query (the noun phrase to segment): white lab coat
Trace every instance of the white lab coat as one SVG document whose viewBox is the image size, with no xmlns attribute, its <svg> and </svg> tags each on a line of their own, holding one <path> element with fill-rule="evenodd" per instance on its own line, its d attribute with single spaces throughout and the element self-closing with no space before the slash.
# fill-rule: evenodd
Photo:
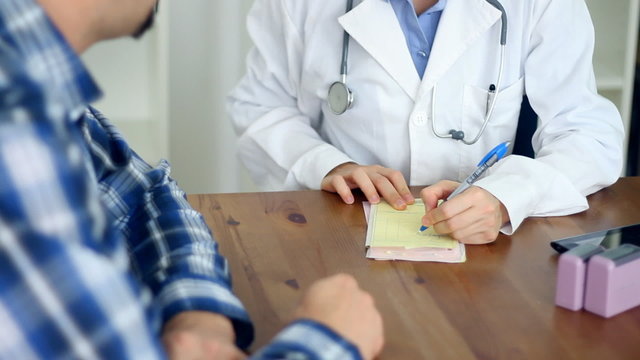
<svg viewBox="0 0 640 360">
<path fill-rule="evenodd" d="M 508 33 L 503 80 L 494 115 L 479 142 L 470 146 L 454 140 L 436 138 L 432 131 L 432 91 L 437 83 L 435 125 L 442 134 L 451 129 L 462 129 L 470 139 L 476 136 L 485 115 L 489 84 L 496 83 L 499 61 L 500 12 L 484 0 L 449 0 L 442 14 L 427 67 L 422 82 L 417 73 L 395 14 L 388 0 L 363 0 L 345 15 L 346 0 L 256 0 L 248 18 L 248 28 L 255 45 L 248 57 L 248 73 L 228 98 L 228 109 L 239 137 L 239 155 L 258 185 L 267 190 L 312 188 L 318 190 L 324 176 L 337 165 L 350 161 L 362 164 L 378 164 L 401 171 L 410 185 L 429 185 L 442 179 L 461 180 L 471 173 L 484 154 L 500 142 L 514 139 L 523 94 L 527 94 L 541 122 L 532 140 L 537 159 L 512 155 L 499 162 L 476 184 L 496 196 L 508 210 L 512 223 L 502 230 L 509 234 L 528 216 L 564 215 L 588 209 L 585 196 L 613 183 L 619 176 L 622 166 L 623 129 L 620 115 L 613 104 L 597 94 L 592 62 L 594 39 L 593 27 L 584 0 L 501 0 L 508 16 Z M 351 35 L 348 84 L 355 94 L 354 106 L 342 115 L 335 115 L 329 110 L 326 99 L 329 86 L 339 79 L 343 34 L 345 30 Z"/>
</svg>

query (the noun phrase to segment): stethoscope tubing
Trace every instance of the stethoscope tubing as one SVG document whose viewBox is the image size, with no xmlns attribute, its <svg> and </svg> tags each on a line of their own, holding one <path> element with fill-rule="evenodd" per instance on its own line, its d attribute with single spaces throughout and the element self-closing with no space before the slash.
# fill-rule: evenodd
<svg viewBox="0 0 640 360">
<path fill-rule="evenodd" d="M 474 138 L 470 141 L 465 140 L 464 138 L 458 139 L 467 145 L 472 145 L 476 143 L 484 132 L 493 114 L 497 100 L 501 91 L 501 85 L 503 74 L 506 50 L 505 52 L 506 45 L 500 45 L 500 56 L 498 78 L 497 78 L 495 94 L 492 99 L 481 128 Z M 437 138 L 454 138 L 451 133 L 444 134 L 440 133 L 436 130 L 435 118 L 436 120 L 436 94 L 437 86 L 434 84 L 432 92 L 431 119 L 432 131 Z"/>
<path fill-rule="evenodd" d="M 431 120 L 431 126 L 433 134 L 439 138 L 450 138 L 461 141 L 467 145 L 472 145 L 477 142 L 484 132 L 494 112 L 496 103 L 501 91 L 501 84 L 503 75 L 506 51 L 507 29 L 507 15 L 505 10 L 499 0 L 486 0 L 489 4 L 493 6 L 501 12 L 500 52 L 498 78 L 496 83 L 495 93 L 491 100 L 482 125 L 475 137 L 470 141 L 465 140 L 465 136 L 464 131 L 452 129 L 448 134 L 441 134 L 436 129 L 436 97 L 437 87 L 434 83 L 432 93 Z M 333 83 L 329 90 L 328 96 L 329 108 L 335 115 L 340 115 L 347 111 L 353 104 L 354 95 L 347 85 L 349 45 L 350 37 L 346 30 L 343 35 L 343 40 L 341 64 L 340 69 L 341 80 Z M 353 0 L 347 0 L 346 11 L 347 13 L 353 9 Z M 332 100 L 339 99 L 338 105 Z M 332 96 L 332 92 L 338 96 Z"/>
<path fill-rule="evenodd" d="M 341 67 L 340 73 L 342 76 L 343 82 L 346 83 L 346 77 L 348 69 L 348 62 L 350 35 L 344 30 L 343 39 Z M 346 13 L 350 12 L 353 7 L 353 0 L 347 0 Z"/>
</svg>

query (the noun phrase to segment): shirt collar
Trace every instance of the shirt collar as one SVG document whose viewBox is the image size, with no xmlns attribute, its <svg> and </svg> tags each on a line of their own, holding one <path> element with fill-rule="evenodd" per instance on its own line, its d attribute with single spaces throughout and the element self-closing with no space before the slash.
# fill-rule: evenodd
<svg viewBox="0 0 640 360">
<path fill-rule="evenodd" d="M 428 10 L 427 9 L 427 13 L 432 12 L 434 12 L 443 11 L 446 5 L 447 1 L 448 0 L 440 0 L 435 4 Z"/>
<path fill-rule="evenodd" d="M 40 83 L 44 83 L 54 91 L 58 92 L 57 97 L 65 108 L 74 113 L 100 97 L 101 92 L 79 57 L 40 6 L 35 0 L 0 0 L 0 41 L 15 51 L 24 62 L 28 72 Z"/>
<path fill-rule="evenodd" d="M 441 11 L 443 11 L 446 5 L 447 1 L 448 0 L 439 0 L 439 1 L 426 11 L 425 12 L 424 14 L 436 12 Z M 405 2 L 409 4 L 414 11 L 415 13 L 415 8 L 412 0 L 389 0 L 392 1 L 401 2 Z"/>
</svg>

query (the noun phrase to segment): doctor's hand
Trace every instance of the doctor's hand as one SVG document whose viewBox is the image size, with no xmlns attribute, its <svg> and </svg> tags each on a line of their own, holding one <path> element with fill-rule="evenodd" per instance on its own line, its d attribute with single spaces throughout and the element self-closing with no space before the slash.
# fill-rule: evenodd
<svg viewBox="0 0 640 360">
<path fill-rule="evenodd" d="M 325 176 L 321 183 L 322 190 L 338 193 L 344 202 L 348 204 L 354 204 L 354 197 L 351 190 L 358 188 L 364 193 L 368 201 L 373 204 L 379 203 L 381 197 L 383 198 L 397 210 L 402 210 L 406 209 L 407 204 L 413 204 L 415 200 L 411 193 L 401 172 L 378 165 L 365 166 L 354 163 L 345 163 L 336 167 Z"/>
<path fill-rule="evenodd" d="M 382 317 L 376 308 L 372 296 L 358 287 L 358 283 L 352 276 L 344 274 L 339 274 L 319 280 L 313 284 L 305 294 L 295 313 L 295 317 L 301 319 L 311 319 L 327 326 L 348 340 L 358 348 L 364 360 L 374 359 L 381 351 L 384 343 L 384 337 Z"/>
<path fill-rule="evenodd" d="M 173 316 L 165 325 L 162 332 L 162 341 L 170 360 L 222 359 L 231 360 L 241 360 L 246 359 L 246 355 L 235 346 L 235 335 L 233 327 L 229 319 L 221 315 L 204 311 L 186 311 Z"/>
<path fill-rule="evenodd" d="M 422 219 L 423 225 L 433 227 L 436 233 L 446 234 L 463 243 L 470 244 L 482 244 L 495 241 L 502 226 L 509 222 L 509 216 L 503 204 L 495 197 L 487 191 L 476 186 L 472 186 L 460 194 L 438 206 L 439 199 L 446 199 L 457 187 L 459 183 L 451 181 L 441 181 L 420 191 L 424 202 L 426 214 Z"/>
</svg>

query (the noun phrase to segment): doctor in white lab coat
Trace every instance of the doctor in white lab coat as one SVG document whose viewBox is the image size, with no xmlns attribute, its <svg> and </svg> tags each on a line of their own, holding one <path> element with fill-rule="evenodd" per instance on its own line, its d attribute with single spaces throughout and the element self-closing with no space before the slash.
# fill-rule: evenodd
<svg viewBox="0 0 640 360">
<path fill-rule="evenodd" d="M 346 203 L 353 203 L 351 189 L 360 188 L 372 203 L 384 198 L 399 209 L 414 201 L 406 185 L 432 185 L 421 192 L 427 211 L 422 222 L 465 243 L 485 243 L 495 240 L 500 230 L 512 234 L 526 217 L 566 215 L 588 209 L 585 196 L 615 182 L 622 169 L 623 125 L 614 104 L 597 94 L 592 62 L 594 43 L 593 27 L 584 0 L 500 0 L 509 18 L 505 61 L 500 90 L 492 117 L 478 141 L 470 146 L 454 139 L 436 137 L 435 132 L 445 134 L 451 129 L 463 130 L 470 140 L 480 131 L 487 109 L 488 88 L 498 77 L 500 51 L 501 11 L 484 0 L 448 0 L 442 13 L 424 76 L 421 80 L 412 61 L 403 33 L 389 0 L 357 0 L 354 8 L 345 14 L 346 0 L 256 0 L 248 18 L 248 29 L 255 46 L 248 56 L 248 72 L 228 98 L 228 109 L 239 137 L 239 155 L 258 185 L 267 190 L 322 189 L 338 193 Z M 474 169 L 481 157 L 498 143 L 514 140 L 522 98 L 525 93 L 541 121 L 532 140 L 536 159 L 510 155 L 491 168 L 487 175 L 465 192 L 436 208 L 436 200 L 444 198 Z M 350 35 L 347 83 L 356 96 L 352 108 L 337 116 L 327 106 L 328 87 L 339 79 L 344 30 Z M 437 2 L 414 0 L 417 10 L 423 4 Z"/>
</svg>

